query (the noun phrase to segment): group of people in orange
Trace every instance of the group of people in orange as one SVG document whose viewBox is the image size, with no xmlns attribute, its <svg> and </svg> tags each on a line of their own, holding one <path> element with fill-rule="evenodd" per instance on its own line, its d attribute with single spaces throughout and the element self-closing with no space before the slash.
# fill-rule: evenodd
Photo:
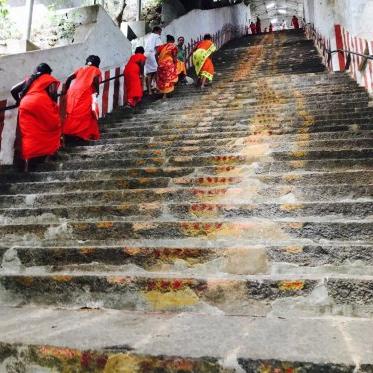
<svg viewBox="0 0 373 373">
<path fill-rule="evenodd" d="M 52 76 L 52 69 L 47 63 L 40 63 L 32 75 L 12 88 L 11 93 L 19 106 L 18 123 L 21 137 L 20 156 L 25 162 L 25 170 L 28 170 L 30 160 L 48 157 L 57 153 L 61 146 L 62 136 L 79 138 L 83 140 L 96 140 L 100 138 L 97 117 L 97 112 L 94 108 L 94 96 L 98 96 L 101 77 L 101 72 L 99 68 L 100 60 L 99 56 L 91 55 L 86 60 L 86 65 L 78 69 L 66 79 L 62 94 L 66 96 L 66 117 L 62 121 L 57 100 L 57 91 L 60 84 L 59 80 Z"/>
<path fill-rule="evenodd" d="M 258 16 L 256 22 L 257 23 L 251 22 L 249 26 L 249 27 L 251 31 L 251 34 L 255 35 L 257 34 L 261 34 L 262 32 L 261 20 Z M 299 18 L 294 15 L 292 18 L 291 25 L 294 29 L 299 29 L 300 27 Z M 274 27 L 271 21 L 268 28 L 264 28 L 264 33 L 270 32 L 268 33 L 270 33 L 274 31 Z M 285 20 L 283 20 L 281 27 L 282 31 L 283 30 L 287 29 Z"/>
<path fill-rule="evenodd" d="M 53 76 L 51 67 L 45 63 L 39 64 L 33 74 L 12 88 L 11 93 L 19 107 L 18 121 L 20 136 L 20 157 L 24 162 L 24 170 L 29 171 L 30 160 L 37 163 L 56 154 L 61 147 L 64 140 L 77 139 L 85 141 L 98 140 L 100 136 L 98 121 L 98 113 L 97 96 L 99 96 L 101 79 L 100 58 L 91 54 L 86 60 L 85 66 L 79 68 L 67 78 L 62 90 L 61 95 L 65 97 L 66 108 L 65 117 L 61 118 L 57 92 L 61 82 Z M 184 38 L 180 37 L 176 46 L 174 36 L 167 35 L 166 43 L 161 42 L 161 27 L 155 27 L 145 47 L 137 47 L 124 69 L 124 75 L 127 98 L 127 103 L 130 107 L 134 107 L 142 100 L 145 75 L 148 94 L 152 95 L 154 91 L 152 84 L 156 82 L 156 90 L 165 96 L 173 91 L 177 82 L 186 83 L 186 59 L 192 57 L 197 77 L 197 85 L 204 89 L 207 82 L 212 81 L 214 74 L 214 66 L 210 56 L 217 50 L 210 35 L 206 34 L 203 40 L 197 43 L 189 56 L 185 56 L 184 47 Z"/>
<path fill-rule="evenodd" d="M 141 100 L 143 95 L 143 87 L 146 85 L 148 95 L 151 96 L 156 92 L 162 94 L 164 98 L 175 89 L 175 85 L 179 82 L 183 84 L 187 82 L 186 78 L 187 74 L 185 61 L 192 56 L 197 78 L 197 85 L 204 89 L 207 81 L 212 81 L 214 74 L 214 66 L 210 57 L 216 50 L 210 34 L 206 34 L 201 42 L 197 43 L 189 56 L 185 56 L 184 45 L 184 37 L 179 37 L 176 45 L 174 36 L 170 35 L 166 35 L 166 43 L 162 43 L 161 36 L 162 29 L 159 27 L 154 27 L 153 31 L 146 41 L 145 48 L 141 47 L 136 48 L 135 53 L 130 59 L 125 68 L 124 73 L 127 92 L 127 105 L 134 108 Z"/>
</svg>

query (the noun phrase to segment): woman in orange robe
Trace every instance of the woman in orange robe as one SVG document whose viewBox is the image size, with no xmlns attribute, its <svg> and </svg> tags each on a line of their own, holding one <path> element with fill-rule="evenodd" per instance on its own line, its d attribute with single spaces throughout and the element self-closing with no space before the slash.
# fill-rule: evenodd
<svg viewBox="0 0 373 373">
<path fill-rule="evenodd" d="M 146 59 L 145 52 L 143 47 L 137 47 L 134 55 L 132 55 L 124 69 L 124 73 L 125 83 L 127 98 L 127 102 L 129 106 L 134 108 L 142 99 L 143 95 L 143 85 L 144 67 Z"/>
<path fill-rule="evenodd" d="M 66 113 L 66 118 L 63 125 L 63 135 L 78 138 L 86 141 L 91 140 L 98 140 L 100 137 L 97 114 L 93 109 L 93 95 L 96 94 L 96 98 L 99 94 L 99 85 L 101 81 L 100 57 L 92 55 L 87 58 L 85 66 L 78 69 L 67 79 L 65 86 L 65 92 L 67 92 Z M 70 84 L 74 80 L 73 84 L 70 88 Z"/>
<path fill-rule="evenodd" d="M 210 34 L 206 34 L 203 40 L 197 44 L 193 51 L 193 64 L 195 68 L 198 79 L 198 85 L 203 89 L 205 85 L 207 80 L 211 82 L 213 78 L 215 72 L 213 63 L 210 57 L 216 50 L 216 46 L 213 42 Z"/>
<path fill-rule="evenodd" d="M 58 106 L 56 102 L 57 98 L 57 90 L 60 82 L 51 75 L 52 70 L 49 65 L 42 63 L 36 69 L 29 79 L 22 82 L 12 88 L 11 93 L 19 105 L 19 113 L 18 120 L 21 139 L 21 156 L 25 163 L 25 171 L 28 171 L 29 160 L 54 155 L 59 150 L 61 143 L 61 124 Z"/>
<path fill-rule="evenodd" d="M 178 49 L 175 44 L 175 38 L 171 35 L 167 35 L 167 43 L 157 47 L 157 57 L 158 65 L 156 81 L 159 92 L 164 94 L 164 98 L 166 98 L 168 93 L 174 92 L 175 85 L 178 81 L 178 77 L 177 66 L 178 58 L 177 60 Z"/>
</svg>

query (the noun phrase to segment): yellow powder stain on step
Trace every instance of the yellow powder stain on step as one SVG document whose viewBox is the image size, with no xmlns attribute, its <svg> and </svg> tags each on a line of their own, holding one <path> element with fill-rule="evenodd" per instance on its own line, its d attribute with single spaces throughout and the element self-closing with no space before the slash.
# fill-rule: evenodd
<svg viewBox="0 0 373 373">
<path fill-rule="evenodd" d="M 230 237 L 247 239 L 276 240 L 285 240 L 289 238 L 288 236 L 281 228 L 277 223 L 271 221 L 263 220 L 259 220 L 257 221 L 241 223 L 232 223 L 223 224 L 220 229 L 210 233 L 207 238 L 221 238 Z"/>
<path fill-rule="evenodd" d="M 95 251 L 95 249 L 93 248 L 88 247 L 84 247 L 80 249 L 79 252 L 84 255 L 88 255 L 94 253 Z"/>
<path fill-rule="evenodd" d="M 301 280 L 296 280 L 298 281 L 281 281 L 278 285 L 279 290 L 286 292 L 287 291 L 298 291 L 303 289 L 304 288 L 305 282 Z"/>
<path fill-rule="evenodd" d="M 293 229 L 301 229 L 303 227 L 303 223 L 299 222 L 292 222 L 294 223 L 289 223 L 289 227 Z"/>
<path fill-rule="evenodd" d="M 20 277 L 16 279 L 17 282 L 25 286 L 31 286 L 33 283 L 34 279 L 31 277 Z"/>
<path fill-rule="evenodd" d="M 296 140 L 300 142 L 305 141 L 310 141 L 310 134 L 300 134 L 296 136 Z"/>
<path fill-rule="evenodd" d="M 89 225 L 85 223 L 77 223 L 74 225 L 75 229 L 80 230 L 87 230 L 89 227 Z"/>
<path fill-rule="evenodd" d="M 100 229 L 109 229 L 113 227 L 114 223 L 109 221 L 104 221 L 96 223 L 96 227 Z"/>
<path fill-rule="evenodd" d="M 293 246 L 295 247 L 287 247 L 285 250 L 286 253 L 291 254 L 298 254 L 303 252 L 303 247 L 299 247 Z"/>
<path fill-rule="evenodd" d="M 179 291 L 170 291 L 165 293 L 158 290 L 153 290 L 143 293 L 144 298 L 145 298 L 154 310 L 161 311 L 172 310 L 177 309 L 181 309 L 185 307 L 192 306 L 199 303 L 199 299 L 195 293 L 190 288 L 186 288 Z"/>
<path fill-rule="evenodd" d="M 104 368 L 103 373 L 139 373 L 143 371 L 141 368 L 141 361 L 138 357 L 122 354 L 118 354 L 110 356 Z"/>
<path fill-rule="evenodd" d="M 121 276 L 108 276 L 106 279 L 109 284 L 117 285 L 121 285 L 129 283 L 131 280 L 129 278 Z"/>
<path fill-rule="evenodd" d="M 73 277 L 68 275 L 54 275 L 56 276 L 52 276 L 52 278 L 54 281 L 64 283 L 62 282 L 67 282 L 71 281 Z"/>
<path fill-rule="evenodd" d="M 300 178 L 300 176 L 298 175 L 292 174 L 288 174 L 290 175 L 283 176 L 283 180 L 288 182 L 295 181 L 299 180 Z"/>
<path fill-rule="evenodd" d="M 293 153 L 292 151 L 292 156 L 296 158 L 303 158 L 305 157 L 307 153 L 304 151 L 294 151 Z"/>
<path fill-rule="evenodd" d="M 123 253 L 129 255 L 133 256 L 137 255 L 141 253 L 143 249 L 139 247 L 124 247 L 123 249 Z"/>
<path fill-rule="evenodd" d="M 301 209 L 304 206 L 301 204 L 284 204 L 280 206 L 280 209 L 283 211 L 293 211 Z"/>
<path fill-rule="evenodd" d="M 146 168 L 145 171 L 146 173 L 153 174 L 157 172 L 159 170 L 156 168 Z"/>
<path fill-rule="evenodd" d="M 118 188 L 122 188 L 124 189 L 128 187 L 128 182 L 125 180 L 119 180 L 115 182 L 117 183 L 116 184 Z"/>
<path fill-rule="evenodd" d="M 245 156 L 248 162 L 249 161 L 254 161 L 260 159 L 264 156 L 269 154 L 270 152 L 270 145 L 267 143 L 262 143 L 262 144 L 246 146 L 240 153 L 241 156 Z M 264 137 L 268 137 L 266 136 L 261 136 Z"/>
<path fill-rule="evenodd" d="M 147 223 L 134 223 L 133 225 L 133 229 L 136 233 L 136 231 L 141 231 L 146 230 L 153 229 L 157 228 L 158 225 L 157 224 Z"/>
<path fill-rule="evenodd" d="M 295 169 L 300 168 L 304 168 L 306 163 L 305 161 L 291 161 L 290 164 L 291 167 Z"/>
<path fill-rule="evenodd" d="M 162 207 L 161 203 L 157 202 L 151 202 L 149 203 L 140 203 L 139 205 L 139 209 L 142 210 L 146 210 L 144 211 L 159 209 Z"/>
</svg>

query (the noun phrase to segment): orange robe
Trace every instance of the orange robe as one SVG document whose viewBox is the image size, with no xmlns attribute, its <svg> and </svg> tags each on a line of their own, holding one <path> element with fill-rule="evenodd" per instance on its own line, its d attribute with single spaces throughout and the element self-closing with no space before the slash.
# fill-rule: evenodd
<svg viewBox="0 0 373 373">
<path fill-rule="evenodd" d="M 61 83 L 52 76 L 48 74 L 43 74 L 31 84 L 30 88 L 20 102 L 19 113 L 19 127 L 21 135 L 21 155 L 24 160 L 28 160 L 37 157 L 52 155 L 56 153 L 60 147 L 61 143 L 61 135 L 62 131 L 58 105 L 51 99 L 46 90 L 51 84 L 56 84 L 57 86 Z"/>
<path fill-rule="evenodd" d="M 147 57 L 142 54 L 138 53 L 133 55 L 132 55 L 130 59 L 125 67 L 124 72 L 125 84 L 128 104 L 133 107 L 140 102 L 143 96 L 143 89 L 142 82 L 140 78 L 141 73 L 141 69 L 140 64 L 145 62 Z"/>
<path fill-rule="evenodd" d="M 157 87 L 161 93 L 169 93 L 173 91 L 176 84 L 178 80 L 177 63 L 176 63 L 178 50 L 174 43 L 167 43 L 158 47 L 157 46 L 158 58 L 158 66 L 156 79 Z"/>
<path fill-rule="evenodd" d="M 75 78 L 67 93 L 66 114 L 66 118 L 63 127 L 63 134 L 78 137 L 84 140 L 98 140 L 100 137 L 98 121 L 92 110 L 92 95 L 95 91 L 93 85 L 95 77 L 101 78 L 101 73 L 100 69 L 94 66 L 84 66 L 75 72 Z"/>
<path fill-rule="evenodd" d="M 204 62 L 199 72 L 197 72 L 197 75 L 201 77 L 205 77 L 209 80 L 212 80 L 215 73 L 215 71 L 213 63 L 211 58 L 207 57 Z M 202 49 L 208 51 L 212 46 L 213 48 L 214 44 L 211 40 L 201 40 L 203 41 L 199 42 L 196 48 L 198 51 L 198 49 Z M 216 49 L 215 47 L 214 50 Z"/>
</svg>

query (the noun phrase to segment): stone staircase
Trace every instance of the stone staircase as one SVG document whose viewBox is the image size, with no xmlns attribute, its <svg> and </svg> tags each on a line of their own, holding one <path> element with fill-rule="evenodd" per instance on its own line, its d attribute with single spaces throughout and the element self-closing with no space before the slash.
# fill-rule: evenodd
<svg viewBox="0 0 373 373">
<path fill-rule="evenodd" d="M 235 40 L 216 55 L 217 78 L 213 87 L 201 92 L 193 87 L 180 87 L 171 100 L 146 103 L 134 113 L 119 111 L 104 121 L 102 140 L 88 146 L 71 147 L 60 153 L 58 160 L 42 165 L 27 175 L 4 171 L 0 176 L 1 259 L 0 286 L 0 372 L 202 372 L 274 372 L 373 372 L 373 223 L 373 113 L 367 93 L 346 75 L 327 73 L 314 47 L 301 33 L 293 31 Z"/>
</svg>

